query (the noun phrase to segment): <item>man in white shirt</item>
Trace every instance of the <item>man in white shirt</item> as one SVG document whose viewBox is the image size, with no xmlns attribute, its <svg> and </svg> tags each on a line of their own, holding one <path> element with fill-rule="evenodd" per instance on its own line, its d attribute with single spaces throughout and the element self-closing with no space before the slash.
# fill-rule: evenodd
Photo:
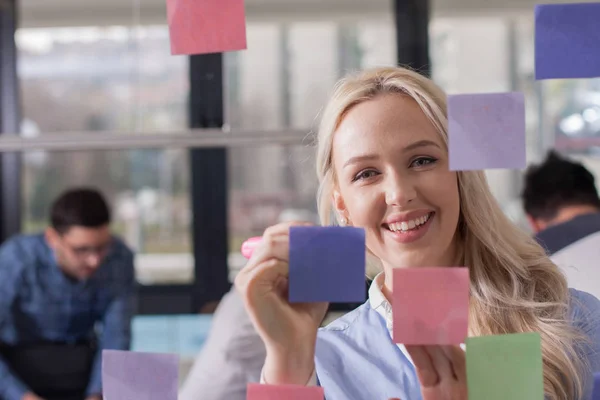
<svg viewBox="0 0 600 400">
<path fill-rule="evenodd" d="M 250 319 L 244 307 L 242 298 L 233 287 L 222 299 L 214 314 L 212 325 L 209 335 L 190 372 L 179 394 L 179 400 L 196 400 L 201 398 L 208 400 L 246 400 L 246 387 L 248 382 L 259 382 L 260 374 L 266 355 L 264 345 L 253 327 Z"/>
<path fill-rule="evenodd" d="M 568 160 L 551 151 L 543 163 L 529 167 L 525 175 L 524 189 L 522 194 L 523 204 L 529 222 L 539 243 L 545 247 L 550 257 L 563 271 L 567 278 L 569 287 L 588 292 L 600 298 L 600 200 L 596 189 L 594 177 L 582 164 Z"/>
</svg>

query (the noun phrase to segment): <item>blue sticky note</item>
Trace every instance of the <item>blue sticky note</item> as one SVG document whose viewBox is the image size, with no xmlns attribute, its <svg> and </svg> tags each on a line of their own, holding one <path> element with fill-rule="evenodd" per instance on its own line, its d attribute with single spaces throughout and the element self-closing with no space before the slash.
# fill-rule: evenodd
<svg viewBox="0 0 600 400">
<path fill-rule="evenodd" d="M 454 171 L 469 170 L 479 170 L 503 168 L 510 169 L 521 169 L 526 167 L 525 99 L 522 92 L 503 93 L 463 94 L 448 96 L 449 169 Z"/>
<path fill-rule="evenodd" d="M 366 295 L 365 273 L 366 263 L 366 257 L 365 234 L 364 229 L 351 227 L 291 227 L 290 232 L 289 271 L 289 302 L 329 302 L 340 303 L 361 302 L 365 301 Z"/>
<path fill-rule="evenodd" d="M 537 5 L 535 9 L 535 78 L 539 80 L 548 79 L 587 78 L 600 77 L 600 3 L 580 3 L 576 4 L 563 4 Z"/>
<path fill-rule="evenodd" d="M 600 372 L 594 374 L 594 385 L 593 394 L 591 398 L 591 400 L 600 400 Z"/>
<path fill-rule="evenodd" d="M 104 350 L 102 354 L 102 367 L 103 397 L 108 400 L 130 400 L 134 399 L 157 400 L 177 400 L 178 394 L 178 356 L 169 354 L 145 353 L 126 351 Z"/>
</svg>

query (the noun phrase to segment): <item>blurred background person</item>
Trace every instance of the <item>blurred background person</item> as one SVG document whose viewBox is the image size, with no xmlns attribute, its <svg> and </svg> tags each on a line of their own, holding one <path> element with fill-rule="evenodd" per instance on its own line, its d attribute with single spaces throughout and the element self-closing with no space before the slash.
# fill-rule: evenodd
<svg viewBox="0 0 600 400">
<path fill-rule="evenodd" d="M 566 274 L 570 287 L 589 292 L 600 298 L 600 266 L 597 262 L 600 258 L 600 201 L 595 184 L 594 176 L 581 164 L 562 157 L 552 150 L 543 162 L 537 165 L 531 165 L 526 172 L 522 199 L 528 221 L 536 235 L 538 242 L 544 246 L 551 258 Z"/>
<path fill-rule="evenodd" d="M 51 207 L 50 225 L 44 233 L 17 236 L 4 243 L 0 249 L 0 397 L 4 400 L 102 400 L 101 361 L 103 349 L 128 349 L 130 345 L 130 326 L 134 308 L 134 280 L 133 253 L 110 232 L 110 210 L 102 195 L 92 189 L 73 189 L 62 194 Z"/>
</svg>

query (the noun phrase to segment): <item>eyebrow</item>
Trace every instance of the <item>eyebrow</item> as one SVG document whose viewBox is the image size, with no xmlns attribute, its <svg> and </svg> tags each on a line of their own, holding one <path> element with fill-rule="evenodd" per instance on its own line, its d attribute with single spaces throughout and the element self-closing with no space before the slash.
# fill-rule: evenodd
<svg viewBox="0 0 600 400">
<path fill-rule="evenodd" d="M 346 167 L 350 165 L 366 161 L 371 161 L 375 160 L 379 158 L 379 156 L 375 154 L 367 154 L 369 155 L 364 155 L 352 157 L 345 163 L 343 167 Z M 413 143 L 404 148 L 402 152 L 407 152 L 418 148 L 425 147 L 433 146 L 439 148 L 441 147 L 436 143 L 432 141 L 428 140 L 422 140 Z"/>
<path fill-rule="evenodd" d="M 421 147 L 425 147 L 432 146 L 440 148 L 440 146 L 436 143 L 432 141 L 428 140 L 423 140 L 413 143 L 405 148 L 403 151 L 405 152 L 416 149 Z"/>
</svg>

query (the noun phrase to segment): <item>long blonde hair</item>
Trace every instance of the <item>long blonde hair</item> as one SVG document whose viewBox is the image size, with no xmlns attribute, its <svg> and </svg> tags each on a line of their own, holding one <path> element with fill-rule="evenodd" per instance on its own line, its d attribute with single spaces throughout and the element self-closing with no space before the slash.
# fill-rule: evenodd
<svg viewBox="0 0 600 400">
<path fill-rule="evenodd" d="M 504 214 L 491 193 L 483 171 L 459 171 L 457 176 L 460 201 L 460 215 L 457 230 L 461 244 L 462 264 L 469 267 L 471 279 L 470 336 L 528 332 L 539 332 L 542 340 L 544 386 L 547 397 L 553 400 L 572 400 L 582 396 L 584 388 L 582 378 L 585 365 L 578 357 L 576 343 L 583 337 L 568 323 L 569 292 L 565 278 L 556 266 L 549 260 L 544 251 L 531 237 L 511 223 Z M 320 183 L 317 201 L 322 225 L 334 224 L 332 194 L 336 180 L 332 162 L 332 146 L 334 134 L 345 115 L 354 106 L 384 93 L 397 93 L 414 99 L 438 132 L 447 146 L 446 94 L 433 82 L 413 71 L 397 67 L 373 69 L 350 76 L 340 81 L 323 113 L 317 139 L 317 172 Z"/>
</svg>

